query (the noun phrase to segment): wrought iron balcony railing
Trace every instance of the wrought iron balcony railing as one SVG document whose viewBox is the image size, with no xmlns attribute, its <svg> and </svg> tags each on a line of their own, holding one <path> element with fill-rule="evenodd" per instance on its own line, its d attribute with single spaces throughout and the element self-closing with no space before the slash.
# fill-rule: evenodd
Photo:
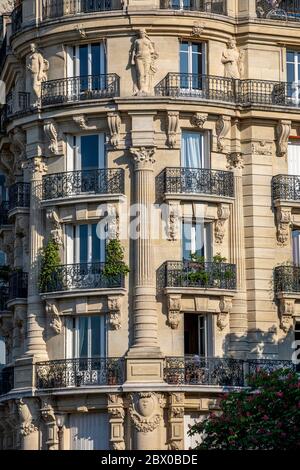
<svg viewBox="0 0 300 470">
<path fill-rule="evenodd" d="M 258 18 L 263 18 L 288 21 L 286 20 L 299 21 L 300 19 L 300 0 L 280 0 L 275 2 L 274 0 L 256 0 L 256 10 Z"/>
<path fill-rule="evenodd" d="M 277 175 L 272 178 L 272 194 L 273 200 L 281 199 L 283 200 L 300 201 L 300 177 L 291 175 Z"/>
<path fill-rule="evenodd" d="M 2 201 L 2 202 L 0 205 L 0 226 L 5 225 L 9 225 L 8 218 L 9 202 L 7 201 Z"/>
<path fill-rule="evenodd" d="M 6 305 L 8 301 L 9 297 L 9 289 L 8 284 L 2 281 L 0 281 L 0 311 L 5 311 L 6 309 Z"/>
<path fill-rule="evenodd" d="M 49 200 L 59 198 L 64 198 L 76 195 L 87 194 L 124 194 L 124 169 L 105 169 L 83 170 L 45 175 L 43 178 L 43 200 Z"/>
<path fill-rule="evenodd" d="M 164 380 L 171 385 L 206 385 L 228 387 L 242 387 L 247 386 L 247 379 L 249 375 L 254 375 L 262 370 L 269 373 L 279 369 L 287 369 L 293 371 L 297 371 L 297 367 L 292 361 L 284 360 L 261 359 L 253 360 L 240 360 L 227 357 L 219 358 L 210 358 L 190 355 L 182 357 L 167 357 L 165 361 L 164 376 Z"/>
<path fill-rule="evenodd" d="M 275 267 L 274 272 L 274 282 L 275 292 L 280 293 L 278 292 L 283 292 L 300 293 L 300 267 L 291 265 L 291 266 L 288 265 L 284 266 L 279 266 Z"/>
<path fill-rule="evenodd" d="M 12 34 L 14 34 L 20 31 L 22 27 L 23 15 L 23 7 L 21 2 L 19 5 L 15 7 L 11 14 L 11 20 L 12 30 Z"/>
<path fill-rule="evenodd" d="M 42 0 L 42 18 L 44 22 L 44 20 L 83 13 L 89 13 L 106 11 L 121 10 L 122 8 L 121 0 Z"/>
<path fill-rule="evenodd" d="M 14 367 L 8 366 L 10 367 L 4 366 L 0 369 L 0 395 L 3 395 L 7 393 L 14 388 Z"/>
<path fill-rule="evenodd" d="M 125 377 L 124 362 L 122 358 L 77 358 L 75 359 L 68 359 L 40 362 L 36 364 L 36 387 L 39 389 L 62 388 L 68 387 L 118 385 L 123 384 Z"/>
<path fill-rule="evenodd" d="M 185 168 L 176 167 L 172 168 L 166 168 L 164 171 L 164 193 L 179 194 L 189 193 L 196 194 L 203 194 L 214 195 L 224 197 L 234 197 L 234 177 L 233 172 L 228 171 L 192 168 Z"/>
<path fill-rule="evenodd" d="M 113 98 L 119 96 L 120 88 L 120 79 L 118 75 L 113 74 L 93 75 L 60 79 L 48 81 L 42 83 L 42 95 L 41 102 L 43 106 L 88 100 L 103 99 Z"/>
<path fill-rule="evenodd" d="M 209 289 L 219 289 L 236 290 L 236 266 L 233 264 L 214 262 L 205 262 L 201 263 L 189 261 L 167 261 L 165 264 L 165 287 L 169 287 L 188 288 L 195 287 Z"/>
<path fill-rule="evenodd" d="M 164 374 L 164 379 L 167 383 L 172 384 L 203 385 L 230 386 L 236 386 L 241 387 L 245 385 L 244 370 L 244 361 L 228 358 L 207 358 L 196 356 L 186 356 L 184 357 L 167 357 L 166 360 Z"/>
<path fill-rule="evenodd" d="M 26 299 L 28 294 L 28 273 L 26 273 L 21 271 L 17 271 L 13 273 L 12 273 L 9 278 L 9 300 L 13 300 L 19 298 Z"/>
<path fill-rule="evenodd" d="M 44 290 L 44 293 L 50 292 L 86 289 L 97 289 L 119 288 L 124 287 L 124 276 L 119 275 L 115 277 L 109 277 L 104 274 L 105 262 L 95 262 L 93 263 L 81 263 L 65 265 L 62 265 L 56 268 L 52 275 L 52 279 L 48 283 Z"/>
<path fill-rule="evenodd" d="M 30 206 L 30 183 L 20 182 L 18 182 L 14 184 L 9 188 L 9 211 L 13 210 L 17 208 L 29 208 Z"/>
<path fill-rule="evenodd" d="M 30 100 L 30 93 L 24 92 L 16 92 L 12 91 L 7 95 L 6 100 L 6 114 L 7 118 L 12 118 L 10 117 L 21 115 L 27 112 L 31 109 Z"/>
<path fill-rule="evenodd" d="M 178 73 L 168 73 L 166 77 L 156 85 L 155 92 L 156 96 L 181 97 L 192 98 L 202 100 L 210 100 L 226 102 L 248 107 L 252 105 L 300 107 L 300 86 L 296 83 L 281 82 L 261 80 L 238 80 L 216 76 Z"/>
<path fill-rule="evenodd" d="M 197 11 L 225 15 L 227 14 L 227 9 L 226 0 L 160 0 L 160 8 L 163 9 L 184 10 Z"/>
</svg>

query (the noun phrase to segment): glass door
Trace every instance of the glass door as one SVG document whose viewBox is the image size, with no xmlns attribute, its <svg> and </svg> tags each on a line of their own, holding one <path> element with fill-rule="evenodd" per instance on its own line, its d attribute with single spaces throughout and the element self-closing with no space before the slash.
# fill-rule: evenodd
<svg viewBox="0 0 300 470">
<path fill-rule="evenodd" d="M 187 94 L 191 95 L 200 94 L 203 87 L 203 76 L 205 73 L 205 43 L 195 43 L 187 41 L 183 41 L 180 45 L 180 88 L 182 94 Z"/>
<path fill-rule="evenodd" d="M 296 51 L 287 51 L 287 83 L 288 81 L 287 88 L 288 86 L 287 92 L 288 96 L 293 104 L 297 105 L 300 101 L 300 87 L 299 83 L 300 79 L 300 52 Z"/>
<path fill-rule="evenodd" d="M 193 221 L 189 220 L 184 220 L 182 226 L 182 256 L 184 261 L 191 261 L 191 255 L 194 254 L 205 259 L 205 261 L 210 261 L 212 257 L 212 241 L 211 224 L 207 223 L 197 223 Z"/>
</svg>

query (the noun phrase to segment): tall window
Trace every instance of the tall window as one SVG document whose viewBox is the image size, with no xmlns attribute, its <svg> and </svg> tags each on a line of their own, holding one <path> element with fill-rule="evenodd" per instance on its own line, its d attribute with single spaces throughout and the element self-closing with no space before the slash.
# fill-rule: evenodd
<svg viewBox="0 0 300 470">
<path fill-rule="evenodd" d="M 72 225 L 66 225 L 66 250 L 67 264 L 80 263 L 80 264 L 105 262 L 105 240 L 98 237 L 97 232 L 97 223 L 92 224 L 83 224 L 74 226 Z"/>
<path fill-rule="evenodd" d="M 68 78 L 77 77 L 77 78 L 68 82 L 68 91 L 72 96 L 75 95 L 80 99 L 86 99 L 95 97 L 98 93 L 88 93 L 91 92 L 95 92 L 100 91 L 106 88 L 106 60 L 105 47 L 103 42 L 70 47 L 68 48 L 67 73 Z"/>
<path fill-rule="evenodd" d="M 209 157 L 209 150 L 208 133 L 201 133 L 190 131 L 182 131 L 181 146 L 181 166 L 188 168 L 210 168 Z"/>
<path fill-rule="evenodd" d="M 299 92 L 300 80 L 300 51 L 287 51 L 287 72 L 288 92 L 288 96 L 292 98 L 294 102 L 299 102 L 300 96 Z"/>
<path fill-rule="evenodd" d="M 180 85 L 182 89 L 195 90 L 202 90 L 202 77 L 205 73 L 205 43 L 195 43 L 187 41 L 183 41 L 180 45 L 180 72 L 181 76 L 180 81 L 181 81 Z"/>
<path fill-rule="evenodd" d="M 67 344 L 66 346 L 68 358 L 89 358 L 106 357 L 106 319 L 104 314 L 100 316 L 81 316 L 69 318 L 66 318 L 67 337 Z"/>
<path fill-rule="evenodd" d="M 195 253 L 200 256 L 204 256 L 206 261 L 210 260 L 212 256 L 212 242 L 211 223 L 204 223 L 196 222 L 192 220 L 184 220 L 182 226 L 182 254 L 183 260 L 191 260 L 191 254 Z"/>
<path fill-rule="evenodd" d="M 294 141 L 289 141 L 288 150 L 288 174 L 291 175 L 300 176 L 300 140 L 292 140 Z"/>
<path fill-rule="evenodd" d="M 105 145 L 105 133 L 100 133 L 98 134 L 79 136 L 69 136 L 68 139 L 67 166 L 67 171 L 80 170 L 92 170 L 100 168 L 105 168 L 106 164 Z"/>
<path fill-rule="evenodd" d="M 211 357 L 213 354 L 213 343 L 212 324 L 212 320 L 211 315 L 207 314 L 203 315 L 191 314 L 184 314 L 184 332 L 185 354 L 188 355 L 198 355 L 202 357 Z"/>
</svg>

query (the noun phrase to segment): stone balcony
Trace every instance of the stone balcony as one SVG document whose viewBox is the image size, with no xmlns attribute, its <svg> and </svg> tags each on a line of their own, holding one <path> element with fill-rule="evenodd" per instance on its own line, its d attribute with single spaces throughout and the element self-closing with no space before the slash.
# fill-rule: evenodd
<svg viewBox="0 0 300 470">
<path fill-rule="evenodd" d="M 43 194 L 42 197 L 44 206 L 49 205 L 53 206 L 57 205 L 74 204 L 75 202 L 92 201 L 101 201 L 118 200 L 124 196 L 124 170 L 120 168 L 112 169 L 106 169 L 87 170 L 78 170 L 70 172 L 66 172 L 50 174 L 43 176 L 42 190 Z"/>
<path fill-rule="evenodd" d="M 241 80 L 209 75 L 202 75 L 186 73 L 169 72 L 164 79 L 155 86 L 155 96 L 167 97 L 175 99 L 185 99 L 201 101 L 214 101 L 242 107 L 283 107 L 300 108 L 300 101 L 299 88 L 294 83 L 253 79 Z"/>
<path fill-rule="evenodd" d="M 125 380 L 125 373 L 124 360 L 121 358 L 77 358 L 73 359 L 66 359 L 43 362 L 36 363 L 36 389 L 51 389 L 72 387 L 88 387 L 111 386 L 115 386 L 123 384 Z"/>
<path fill-rule="evenodd" d="M 166 200 L 172 200 L 176 199 L 185 200 L 197 200 L 210 202 L 225 203 L 233 202 L 234 196 L 234 176 L 233 172 L 227 171 L 197 168 L 173 167 L 174 168 L 167 167 L 159 177 L 160 190 Z"/>
<path fill-rule="evenodd" d="M 246 360 L 240 360 L 227 357 L 217 357 L 211 358 L 195 356 L 185 356 L 183 357 L 167 357 L 165 361 L 164 380 L 170 385 L 187 385 L 191 387 L 196 386 L 239 387 L 247 386 L 247 376 L 254 374 L 261 370 L 267 373 L 283 368 L 286 369 L 296 370 L 298 368 L 291 361 L 285 360 L 260 359 Z"/>
</svg>

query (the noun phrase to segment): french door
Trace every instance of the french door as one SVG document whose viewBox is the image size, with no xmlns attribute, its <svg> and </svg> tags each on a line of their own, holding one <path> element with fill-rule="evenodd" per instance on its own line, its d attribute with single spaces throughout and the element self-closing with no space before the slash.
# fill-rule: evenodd
<svg viewBox="0 0 300 470">
<path fill-rule="evenodd" d="M 105 46 L 103 42 L 95 43 L 69 47 L 68 51 L 67 74 L 69 79 L 68 81 L 71 85 L 68 89 L 72 96 L 75 94 L 77 99 L 85 99 L 101 97 L 101 90 L 106 89 L 106 59 Z"/>
<path fill-rule="evenodd" d="M 75 413 L 69 415 L 70 443 L 70 450 L 109 450 L 109 430 L 108 415 L 104 413 L 92 413 Z"/>
<path fill-rule="evenodd" d="M 300 140 L 290 140 L 288 146 L 288 174 L 294 176 L 299 176 L 300 178 Z"/>
<path fill-rule="evenodd" d="M 191 261 L 191 255 L 196 254 L 204 257 L 206 261 L 210 261 L 212 257 L 212 239 L 211 224 L 207 223 L 202 223 L 189 220 L 184 220 L 182 224 L 182 256 L 183 260 L 187 261 Z"/>
<path fill-rule="evenodd" d="M 66 248 L 67 264 L 75 264 L 73 263 L 84 265 L 91 263 L 99 263 L 105 261 L 105 240 L 98 237 L 97 230 L 97 222 L 92 224 L 66 225 Z"/>
<path fill-rule="evenodd" d="M 287 78 L 288 86 L 287 93 L 293 104 L 300 104 L 300 51 L 287 51 Z"/>
<path fill-rule="evenodd" d="M 188 41 L 182 41 L 180 45 L 180 85 L 181 93 L 185 94 L 196 94 L 200 93 L 203 87 L 203 77 L 205 74 L 205 43 L 195 43 Z"/>
<path fill-rule="evenodd" d="M 213 333 L 212 318 L 210 314 L 192 314 L 184 313 L 184 339 L 185 355 L 196 355 L 202 357 L 212 357 L 213 353 Z"/>
</svg>

